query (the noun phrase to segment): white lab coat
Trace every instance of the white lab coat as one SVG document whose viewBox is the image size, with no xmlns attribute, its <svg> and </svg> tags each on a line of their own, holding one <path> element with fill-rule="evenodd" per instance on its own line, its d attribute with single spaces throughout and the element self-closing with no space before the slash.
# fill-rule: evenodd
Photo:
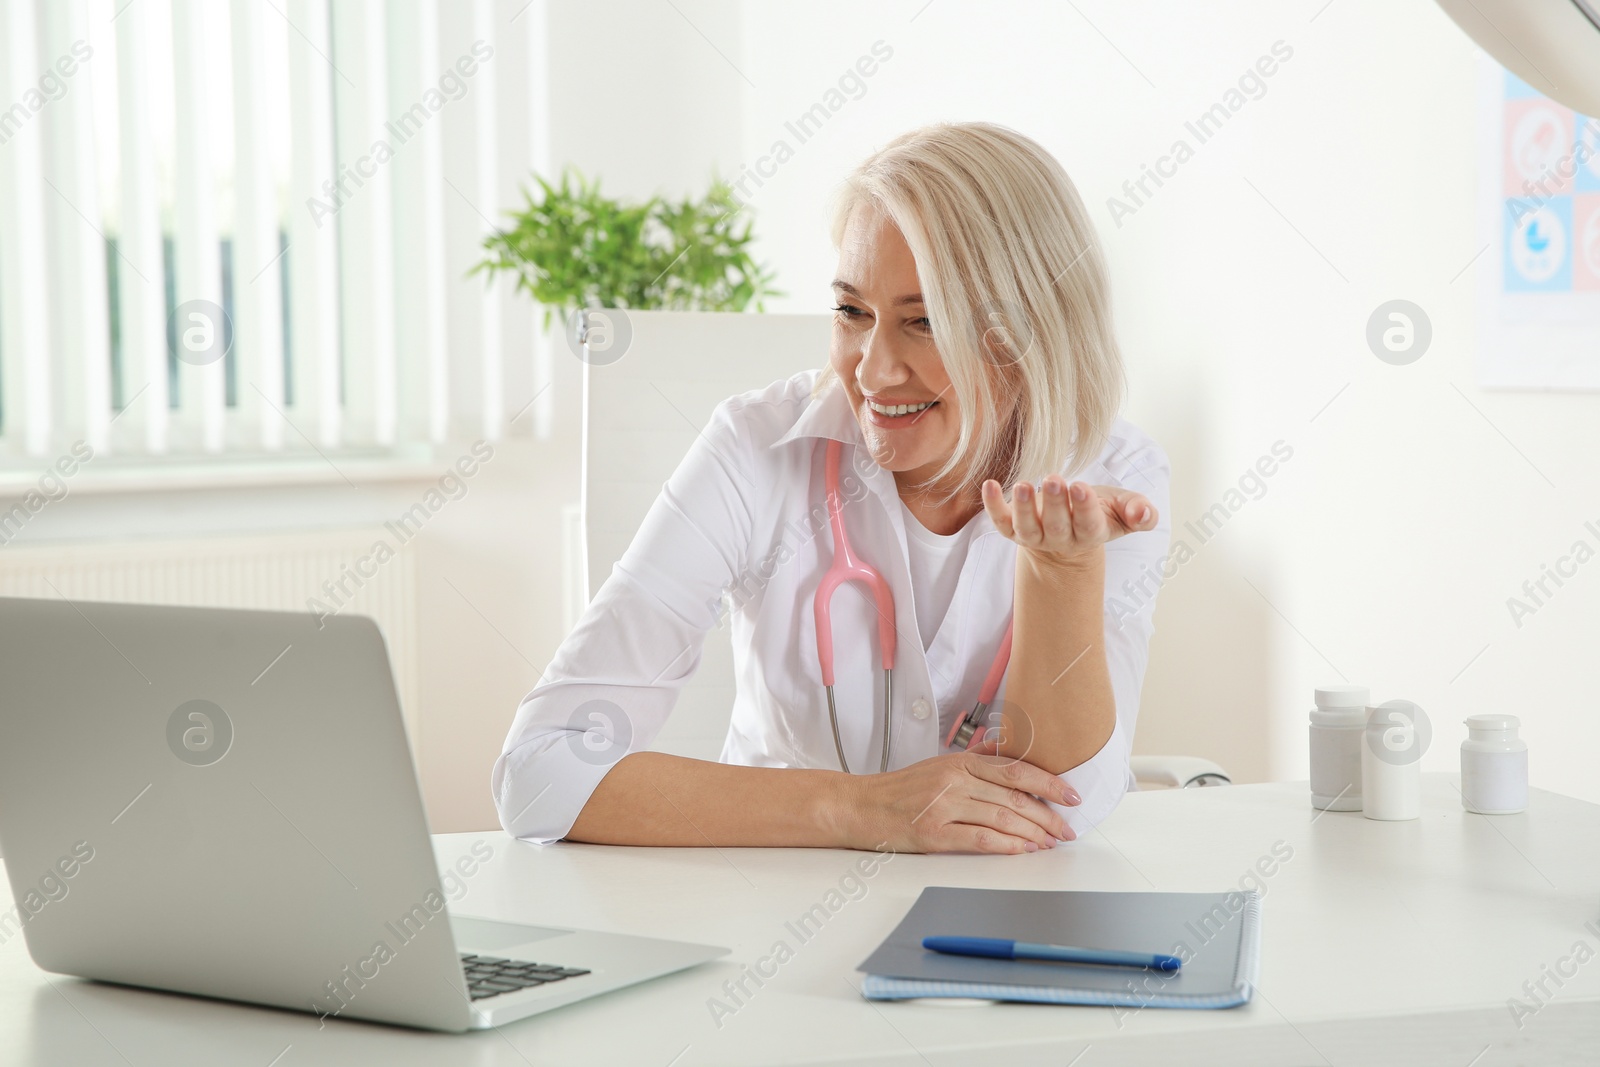
<svg viewBox="0 0 1600 1067">
<path fill-rule="evenodd" d="M 973 706 L 1011 612 L 1016 548 L 981 511 L 949 611 L 925 654 L 913 606 L 902 516 L 893 475 L 872 462 L 843 390 L 836 381 L 814 401 L 815 369 L 723 401 L 657 498 L 632 542 L 518 711 L 492 772 L 492 789 L 503 827 L 516 838 L 543 843 L 563 838 L 616 758 L 650 746 L 700 659 L 704 636 L 729 608 L 737 689 L 721 761 L 753 766 L 839 769 L 818 661 L 812 598 L 833 554 L 824 498 L 823 439 L 842 440 L 841 480 L 846 527 L 857 554 L 882 572 L 894 595 L 897 631 L 891 770 L 937 755 L 955 718 Z M 1158 571 L 1170 537 L 1167 456 L 1146 434 L 1119 418 L 1102 455 L 1077 477 L 1090 483 L 1126 486 L 1146 495 L 1160 514 L 1158 529 L 1117 538 L 1106 548 L 1106 652 L 1116 704 L 1117 726 L 1099 753 L 1062 776 L 1083 798 L 1080 806 L 1060 809 L 1080 835 L 1109 814 L 1132 783 L 1128 762 L 1146 664 Z M 846 757 L 856 772 L 878 770 L 882 732 L 882 683 L 874 608 L 863 584 L 837 589 L 832 608 L 839 717 Z M 591 727 L 619 741 L 610 752 Z"/>
</svg>

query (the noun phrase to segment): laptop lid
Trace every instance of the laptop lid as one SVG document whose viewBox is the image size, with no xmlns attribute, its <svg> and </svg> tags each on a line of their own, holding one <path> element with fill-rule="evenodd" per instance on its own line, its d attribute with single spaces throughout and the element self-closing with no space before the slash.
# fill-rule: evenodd
<svg viewBox="0 0 1600 1067">
<path fill-rule="evenodd" d="M 39 967 L 61 973 L 308 1011 L 446 1030 L 464 1030 L 471 1019 L 418 786 L 382 635 L 369 618 L 0 597 L 0 847 L 18 906 L 0 917 L 0 943 L 21 933 Z"/>
</svg>

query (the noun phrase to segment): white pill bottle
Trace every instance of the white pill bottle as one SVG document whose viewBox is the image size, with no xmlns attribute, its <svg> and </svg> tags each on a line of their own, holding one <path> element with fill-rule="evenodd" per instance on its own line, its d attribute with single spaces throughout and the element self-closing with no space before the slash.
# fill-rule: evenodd
<svg viewBox="0 0 1600 1067">
<path fill-rule="evenodd" d="M 1369 699 L 1369 690 L 1363 686 L 1341 685 L 1317 688 L 1314 695 L 1315 707 L 1310 713 L 1309 743 L 1311 804 L 1317 810 L 1358 811 L 1363 807 L 1361 751 L 1366 724 L 1366 709 Z"/>
<path fill-rule="evenodd" d="M 1385 821 L 1412 820 L 1420 817 L 1420 761 L 1431 741 L 1431 725 L 1422 709 L 1410 701 L 1390 700 L 1379 706 L 1369 706 L 1362 753 L 1363 793 L 1363 811 L 1366 818 Z"/>
<path fill-rule="evenodd" d="M 1461 790 L 1463 805 L 1467 811 L 1487 815 L 1513 814 L 1526 810 L 1529 778 L 1527 745 L 1518 735 L 1520 721 L 1516 716 L 1505 714 L 1482 714 L 1468 717 L 1465 721 L 1470 735 L 1461 745 Z"/>
</svg>

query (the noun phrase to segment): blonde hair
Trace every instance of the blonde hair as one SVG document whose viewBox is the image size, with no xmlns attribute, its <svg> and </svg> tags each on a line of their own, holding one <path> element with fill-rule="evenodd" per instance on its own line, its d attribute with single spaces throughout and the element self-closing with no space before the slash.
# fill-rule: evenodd
<svg viewBox="0 0 1600 1067">
<path fill-rule="evenodd" d="M 1111 323 L 1105 264 L 1090 220 L 1074 186 L 1061 165 L 1038 143 L 1008 128 L 990 123 L 939 123 L 905 133 L 866 159 L 847 177 L 835 201 L 831 239 L 839 248 L 851 215 L 859 207 L 875 208 L 899 228 L 913 254 L 933 335 L 960 406 L 960 433 L 954 453 L 929 483 L 955 484 L 955 492 L 995 476 L 1005 488 L 1022 479 L 1035 482 L 1050 472 L 1077 473 L 1101 452 L 1124 393 L 1123 364 Z M 836 376 L 829 365 L 816 383 L 819 394 Z M 978 420 L 979 411 L 1011 416 Z"/>
</svg>

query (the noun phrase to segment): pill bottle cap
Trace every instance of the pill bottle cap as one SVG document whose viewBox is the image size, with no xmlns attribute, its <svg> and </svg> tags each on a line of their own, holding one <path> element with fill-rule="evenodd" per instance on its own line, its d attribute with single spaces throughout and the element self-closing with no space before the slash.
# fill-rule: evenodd
<svg viewBox="0 0 1600 1067">
<path fill-rule="evenodd" d="M 1515 736 L 1521 722 L 1517 716 L 1506 714 L 1480 714 L 1467 717 L 1464 721 L 1468 727 L 1470 736 L 1476 739 L 1484 739 L 1499 735 L 1510 738 Z"/>
<path fill-rule="evenodd" d="M 1370 693 L 1367 687 L 1351 685 L 1334 685 L 1315 689 L 1315 702 L 1318 708 L 1358 708 L 1364 710 L 1369 701 Z"/>
</svg>

